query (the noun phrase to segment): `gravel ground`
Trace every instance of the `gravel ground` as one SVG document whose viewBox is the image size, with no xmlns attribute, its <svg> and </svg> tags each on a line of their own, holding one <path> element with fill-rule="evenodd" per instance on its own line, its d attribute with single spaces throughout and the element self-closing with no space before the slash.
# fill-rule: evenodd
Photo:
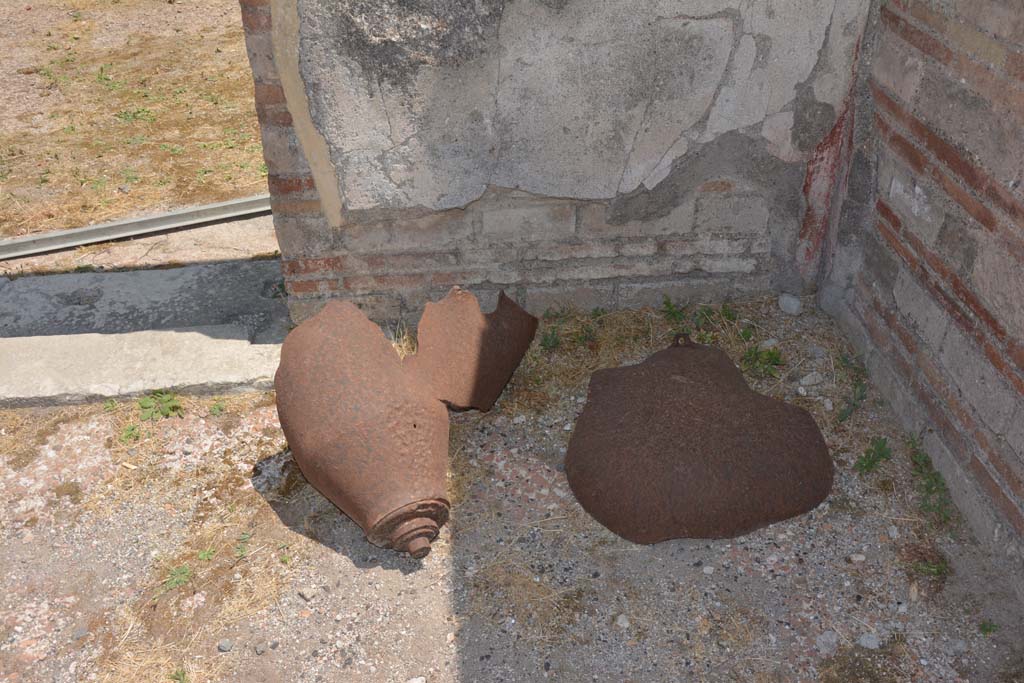
<svg viewBox="0 0 1024 683">
<path fill-rule="evenodd" d="M 948 504 L 944 488 L 860 371 L 833 324 L 803 301 L 804 313 L 791 317 L 767 299 L 721 308 L 548 315 L 529 355 L 493 412 L 454 414 L 451 444 L 453 517 L 423 563 L 368 545 L 359 529 L 304 482 L 287 451 L 270 394 L 181 400 L 182 415 L 142 423 L 138 402 L 0 412 L 0 678 L 5 681 L 561 681 L 1024 681 L 1024 614 L 998 561 L 985 555 Z M 593 368 L 637 361 L 666 344 L 681 324 L 730 351 L 757 390 L 799 403 L 815 415 L 837 464 L 836 486 L 826 503 L 807 515 L 728 541 L 675 541 L 647 547 L 626 543 L 593 521 L 577 505 L 565 481 L 561 462 Z M 869 457 L 862 456 L 879 437 L 887 441 Z M 779 350 L 783 364 L 772 366 L 770 348 Z"/>
</svg>

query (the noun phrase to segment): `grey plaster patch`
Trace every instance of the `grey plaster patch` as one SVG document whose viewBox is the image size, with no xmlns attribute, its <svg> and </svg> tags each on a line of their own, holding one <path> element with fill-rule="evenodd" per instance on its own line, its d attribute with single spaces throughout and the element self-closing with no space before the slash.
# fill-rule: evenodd
<svg viewBox="0 0 1024 683">
<path fill-rule="evenodd" d="M 606 200 L 639 188 L 652 189 L 668 176 L 676 159 L 722 134 L 756 125 L 786 109 L 827 52 L 828 63 L 845 67 L 834 51 L 846 54 L 859 38 L 856 31 L 832 31 L 836 13 L 862 16 L 866 1 L 840 11 L 834 3 L 783 3 L 778 6 L 710 0 L 687 3 L 685 9 L 667 0 L 648 3 L 641 9 L 626 0 L 587 3 L 576 0 L 483 0 L 474 4 L 439 0 L 372 3 L 361 0 L 299 0 L 301 71 L 314 124 L 326 140 L 348 210 L 424 207 L 436 210 L 466 206 L 490 187 L 521 189 L 543 196 Z M 828 103 L 815 104 L 812 97 L 791 125 L 786 118 L 775 121 L 775 138 L 796 129 L 805 148 L 816 143 L 835 113 Z M 825 71 L 821 72 L 846 87 L 852 75 Z M 794 162 L 798 153 L 777 144 L 781 155 Z"/>
</svg>

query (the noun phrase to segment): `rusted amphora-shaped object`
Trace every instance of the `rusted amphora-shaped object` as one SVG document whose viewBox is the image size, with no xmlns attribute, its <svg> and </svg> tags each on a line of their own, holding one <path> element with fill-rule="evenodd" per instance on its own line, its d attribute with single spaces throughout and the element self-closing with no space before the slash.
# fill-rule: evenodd
<svg viewBox="0 0 1024 683">
<path fill-rule="evenodd" d="M 422 557 L 430 552 L 430 543 L 448 518 L 449 503 L 445 496 L 449 423 L 446 407 L 402 369 L 402 361 L 379 327 L 350 302 L 330 302 L 321 312 L 292 331 L 282 347 L 281 363 L 275 379 L 279 417 L 295 460 L 308 481 L 362 527 L 371 543 Z"/>
<path fill-rule="evenodd" d="M 335 300 L 290 333 L 282 348 L 281 361 L 275 380 L 279 418 L 293 456 L 307 480 L 361 527 L 372 544 L 424 558 L 449 515 L 450 504 L 446 495 L 449 425 L 447 407 L 489 409 L 507 383 L 532 340 L 538 321 L 501 294 L 497 311 L 484 316 L 473 294 L 455 288 L 441 303 L 429 304 L 420 323 L 419 352 L 403 361 L 383 332 L 352 303 Z"/>
</svg>

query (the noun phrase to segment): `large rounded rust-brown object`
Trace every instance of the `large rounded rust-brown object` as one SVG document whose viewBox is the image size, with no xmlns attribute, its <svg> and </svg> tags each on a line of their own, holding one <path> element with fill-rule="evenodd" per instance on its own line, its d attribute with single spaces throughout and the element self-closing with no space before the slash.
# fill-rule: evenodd
<svg viewBox="0 0 1024 683">
<path fill-rule="evenodd" d="M 482 411 L 489 411 L 512 376 L 532 342 L 539 321 L 501 292 L 495 310 L 487 315 L 481 311 L 477 298 L 470 292 L 455 286 L 442 301 L 427 303 L 417 330 L 418 348 L 417 353 L 405 359 L 406 365 L 431 387 L 437 397 L 457 409 L 475 408 Z"/>
<path fill-rule="evenodd" d="M 832 486 L 833 464 L 820 431 L 808 411 L 753 391 L 724 351 L 688 341 L 658 352 L 638 365 L 596 371 L 591 378 L 587 403 L 578 421 L 567 451 L 566 472 L 570 486 L 582 506 L 603 525 L 628 540 L 648 544 L 676 538 L 730 538 L 811 510 L 826 498 Z"/>
<path fill-rule="evenodd" d="M 430 552 L 430 543 L 448 518 L 450 505 L 445 494 L 448 446 L 448 411 L 424 383 L 407 370 L 381 330 L 352 303 L 335 301 L 291 332 L 282 347 L 281 362 L 275 378 L 277 405 L 282 427 L 298 466 L 311 484 L 363 528 L 371 543 L 423 557 Z"/>
</svg>

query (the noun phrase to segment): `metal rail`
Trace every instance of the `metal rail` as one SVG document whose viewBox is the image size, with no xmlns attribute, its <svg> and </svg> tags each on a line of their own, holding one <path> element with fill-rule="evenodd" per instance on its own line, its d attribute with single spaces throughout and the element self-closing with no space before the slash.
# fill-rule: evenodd
<svg viewBox="0 0 1024 683">
<path fill-rule="evenodd" d="M 268 214 L 271 210 L 269 194 L 183 209 L 145 217 L 121 220 L 79 228 L 28 235 L 23 237 L 0 241 L 0 260 L 5 260 L 72 248 L 85 245 L 151 234 L 176 229 L 197 227 L 226 220 Z"/>
</svg>

